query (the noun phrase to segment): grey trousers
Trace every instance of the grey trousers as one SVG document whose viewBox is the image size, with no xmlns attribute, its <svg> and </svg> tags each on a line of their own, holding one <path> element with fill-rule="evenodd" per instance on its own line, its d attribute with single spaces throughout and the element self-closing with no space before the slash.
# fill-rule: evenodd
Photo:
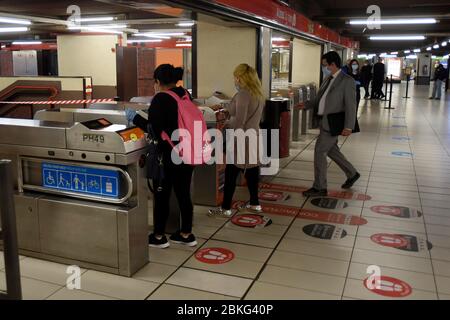
<svg viewBox="0 0 450 320">
<path fill-rule="evenodd" d="M 331 136 L 330 133 L 321 128 L 320 133 L 315 145 L 314 162 L 315 181 L 314 182 L 313 187 L 320 190 L 323 189 L 327 189 L 327 156 L 331 158 L 344 172 L 348 178 L 353 177 L 357 171 L 354 167 L 345 157 L 341 152 L 337 144 L 338 140 L 338 136 Z"/>
<path fill-rule="evenodd" d="M 433 88 L 432 95 L 433 98 L 440 99 L 441 97 L 442 85 L 443 81 L 442 80 L 436 79 L 434 82 Z"/>
</svg>

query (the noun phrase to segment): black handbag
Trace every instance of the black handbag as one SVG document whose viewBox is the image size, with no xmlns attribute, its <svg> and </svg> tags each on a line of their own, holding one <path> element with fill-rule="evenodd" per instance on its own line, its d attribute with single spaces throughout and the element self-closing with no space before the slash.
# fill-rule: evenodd
<svg viewBox="0 0 450 320">
<path fill-rule="evenodd" d="M 158 140 L 150 123 L 148 125 L 148 144 L 146 156 L 146 173 L 147 183 L 148 187 L 153 194 L 156 191 L 162 191 L 162 182 L 164 177 L 163 153 Z M 154 182 L 152 186 L 150 181 Z"/>
</svg>

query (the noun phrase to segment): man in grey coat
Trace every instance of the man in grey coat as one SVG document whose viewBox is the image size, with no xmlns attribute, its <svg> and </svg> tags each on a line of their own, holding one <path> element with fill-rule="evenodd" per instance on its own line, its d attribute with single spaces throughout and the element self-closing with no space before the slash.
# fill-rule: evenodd
<svg viewBox="0 0 450 320">
<path fill-rule="evenodd" d="M 327 155 L 345 172 L 347 179 L 341 187 L 345 189 L 351 188 L 356 181 L 360 178 L 360 175 L 354 167 L 345 157 L 341 152 L 337 144 L 339 136 L 331 134 L 330 127 L 334 127 L 338 124 L 328 122 L 327 115 L 345 112 L 344 128 L 340 134 L 343 136 L 350 136 L 355 128 L 356 120 L 356 98 L 355 83 L 353 78 L 341 71 L 341 57 L 334 51 L 330 51 L 322 56 L 322 70 L 324 74 L 324 81 L 319 90 L 315 101 L 311 106 L 314 110 L 314 119 L 319 122 L 320 133 L 315 145 L 314 164 L 315 179 L 312 187 L 303 193 L 306 196 L 327 196 Z"/>
</svg>

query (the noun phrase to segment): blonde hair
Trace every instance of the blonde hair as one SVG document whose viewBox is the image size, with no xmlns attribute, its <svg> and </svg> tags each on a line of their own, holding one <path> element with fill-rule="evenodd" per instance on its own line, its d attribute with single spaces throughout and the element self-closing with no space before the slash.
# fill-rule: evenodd
<svg viewBox="0 0 450 320">
<path fill-rule="evenodd" d="M 253 97 L 260 99 L 264 99 L 264 95 L 262 91 L 262 86 L 257 73 L 256 70 L 247 64 L 239 64 L 235 69 L 233 73 L 235 77 L 239 78 L 239 82 L 242 87 L 248 90 Z"/>
</svg>

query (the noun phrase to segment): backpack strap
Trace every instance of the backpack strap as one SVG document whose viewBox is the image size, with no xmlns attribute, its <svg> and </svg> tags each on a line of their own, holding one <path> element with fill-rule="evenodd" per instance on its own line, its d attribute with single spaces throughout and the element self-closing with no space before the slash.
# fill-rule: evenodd
<svg viewBox="0 0 450 320">
<path fill-rule="evenodd" d="M 177 104 L 179 105 L 181 101 L 181 98 L 174 92 L 170 90 L 166 90 L 161 93 L 165 93 L 169 95 L 176 100 Z M 165 131 L 162 131 L 161 133 L 161 137 L 163 141 L 167 141 L 171 146 L 173 149 L 175 146 L 173 142 Z"/>
</svg>

